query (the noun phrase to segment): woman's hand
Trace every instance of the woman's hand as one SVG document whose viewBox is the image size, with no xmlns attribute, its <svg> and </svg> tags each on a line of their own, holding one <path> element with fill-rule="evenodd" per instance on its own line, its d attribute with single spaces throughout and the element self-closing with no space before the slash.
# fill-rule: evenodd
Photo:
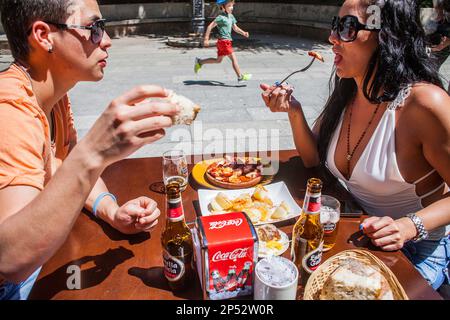
<svg viewBox="0 0 450 320">
<path fill-rule="evenodd" d="M 384 217 L 371 217 L 363 221 L 360 226 L 365 235 L 369 237 L 374 245 L 385 251 L 394 251 L 403 248 L 404 243 L 412 239 L 418 234 L 415 226 L 411 219 L 406 217 L 394 220 L 390 217 L 386 216 Z"/>
<path fill-rule="evenodd" d="M 291 113 L 301 108 L 301 104 L 292 96 L 293 90 L 292 86 L 282 85 L 280 88 L 274 85 L 270 86 L 266 84 L 261 84 L 260 86 L 263 91 L 262 97 L 267 107 L 273 112 L 286 112 Z"/>
<path fill-rule="evenodd" d="M 158 223 L 158 218 L 161 213 L 157 206 L 157 202 L 145 196 L 129 201 L 122 206 L 118 208 L 111 220 L 112 220 L 112 226 L 119 231 L 125 234 L 135 234 L 141 232 L 151 232 Z"/>
</svg>

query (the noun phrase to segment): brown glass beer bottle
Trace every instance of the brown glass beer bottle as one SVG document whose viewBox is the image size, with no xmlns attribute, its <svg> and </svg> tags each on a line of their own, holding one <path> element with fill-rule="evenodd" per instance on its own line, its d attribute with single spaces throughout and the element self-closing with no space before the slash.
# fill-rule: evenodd
<svg viewBox="0 0 450 320">
<path fill-rule="evenodd" d="M 304 288 L 311 273 L 318 268 L 321 262 L 323 249 L 323 238 L 324 234 L 323 227 L 320 221 L 321 198 L 322 182 L 320 179 L 313 178 L 308 180 L 307 189 L 303 206 L 302 213 L 293 228 L 291 252 L 291 258 L 297 267 L 300 275 L 300 282 Z"/>
<path fill-rule="evenodd" d="M 188 285 L 192 284 L 193 272 L 192 263 L 193 265 L 193 244 L 191 232 L 185 221 L 179 182 L 171 182 L 166 187 L 167 206 L 166 225 L 161 237 L 161 242 L 163 251 L 164 269 L 164 273 L 169 285 L 173 291 L 177 291 L 185 289 Z"/>
</svg>

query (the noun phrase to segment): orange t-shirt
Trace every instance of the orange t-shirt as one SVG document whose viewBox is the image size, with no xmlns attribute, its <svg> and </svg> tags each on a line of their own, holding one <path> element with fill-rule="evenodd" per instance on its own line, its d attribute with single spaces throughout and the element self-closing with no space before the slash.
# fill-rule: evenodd
<svg viewBox="0 0 450 320">
<path fill-rule="evenodd" d="M 53 114 L 54 142 L 51 141 L 50 126 L 45 114 L 39 105 L 33 91 L 30 79 L 25 71 L 16 64 L 12 64 L 8 69 L 0 73 L 0 189 L 10 186 L 26 185 L 42 190 L 62 162 L 67 156 L 71 148 L 76 144 L 77 136 L 73 121 L 73 115 L 67 94 L 53 107 Z"/>
</svg>

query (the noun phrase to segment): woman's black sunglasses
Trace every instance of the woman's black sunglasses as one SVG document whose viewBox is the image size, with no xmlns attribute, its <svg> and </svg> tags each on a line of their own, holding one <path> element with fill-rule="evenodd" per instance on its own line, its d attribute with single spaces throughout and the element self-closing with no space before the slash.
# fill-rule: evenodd
<svg viewBox="0 0 450 320">
<path fill-rule="evenodd" d="M 76 29 L 90 30 L 91 34 L 90 38 L 93 44 L 98 44 L 102 41 L 105 30 L 105 19 L 98 19 L 88 26 L 74 25 L 63 24 L 45 21 L 45 23 L 53 25 L 63 30 Z"/>
<path fill-rule="evenodd" d="M 375 31 L 381 30 L 372 26 L 365 25 L 359 22 L 357 16 L 347 15 L 341 18 L 337 16 L 333 17 L 331 29 L 333 33 L 336 31 L 341 41 L 346 42 L 350 42 L 354 41 L 357 37 L 357 35 L 360 30 Z"/>
</svg>

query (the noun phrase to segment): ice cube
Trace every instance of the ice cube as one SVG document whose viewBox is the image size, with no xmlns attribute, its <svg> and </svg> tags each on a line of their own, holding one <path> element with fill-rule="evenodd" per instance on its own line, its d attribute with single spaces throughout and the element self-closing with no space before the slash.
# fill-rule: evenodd
<svg viewBox="0 0 450 320">
<path fill-rule="evenodd" d="M 326 211 L 322 211 L 321 209 L 320 218 L 320 223 L 323 224 L 329 223 L 330 219 L 330 213 Z"/>
<path fill-rule="evenodd" d="M 334 211 L 330 213 L 330 223 L 338 224 L 336 223 L 338 223 L 340 219 L 340 215 L 339 212 Z"/>
<path fill-rule="evenodd" d="M 277 287 L 281 287 L 286 286 L 293 282 L 296 276 L 296 272 L 297 272 L 289 262 L 290 261 L 282 257 L 275 256 L 271 256 L 259 261 L 256 268 L 259 276 L 262 281 L 272 286 Z"/>
</svg>

